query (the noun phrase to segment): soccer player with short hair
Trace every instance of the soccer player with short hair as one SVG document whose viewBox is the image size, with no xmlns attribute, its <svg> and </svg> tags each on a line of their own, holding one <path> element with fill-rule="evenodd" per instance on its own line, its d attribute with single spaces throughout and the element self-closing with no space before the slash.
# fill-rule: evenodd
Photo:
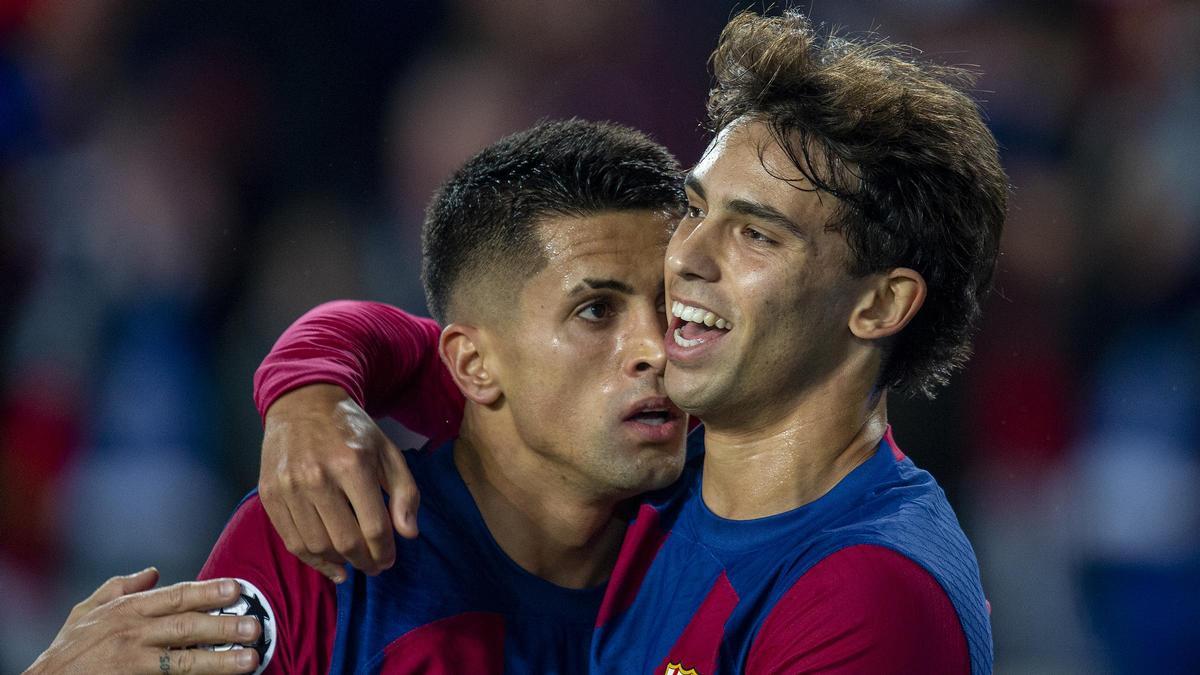
<svg viewBox="0 0 1200 675">
<path fill-rule="evenodd" d="M 705 452 L 688 466 L 679 483 L 645 498 L 629 530 L 597 620 L 591 655 L 592 671 L 630 673 L 991 672 L 991 628 L 974 555 L 937 483 L 905 457 L 891 437 L 886 415 L 889 390 L 930 394 L 965 362 L 995 265 L 1008 190 L 994 140 L 963 86 L 969 79 L 963 71 L 920 64 L 893 45 L 818 36 L 804 17 L 791 11 L 778 18 L 741 14 L 728 24 L 712 58 L 717 82 L 708 102 L 715 139 L 687 178 L 688 211 L 667 246 L 665 279 L 672 320 L 666 332 L 666 389 L 677 404 L 706 423 L 688 441 Z M 286 337 L 259 372 L 275 388 L 297 373 L 365 391 L 393 388 L 430 392 L 432 377 L 393 369 L 370 354 L 419 353 L 412 342 L 388 341 L 413 319 L 369 304 L 315 312 L 291 330 L 338 346 L 289 356 Z M 343 363 L 352 374 L 329 372 L 322 359 Z M 291 495 L 289 511 L 307 502 Z"/>
<path fill-rule="evenodd" d="M 422 497 L 419 538 L 394 545 L 395 565 L 375 577 L 358 572 L 338 586 L 292 556 L 272 527 L 258 495 L 252 494 L 239 505 L 199 576 L 239 578 L 264 623 L 264 637 L 257 646 L 267 672 L 575 673 L 586 670 L 591 630 L 626 526 L 613 513 L 621 501 L 675 481 L 682 469 L 686 417 L 666 399 L 663 387 L 665 318 L 661 259 L 683 202 L 678 165 L 666 150 L 640 133 L 618 125 L 573 121 L 547 123 L 503 139 L 470 159 L 437 193 L 427 213 L 424 234 L 424 278 L 431 306 L 447 327 L 441 331 L 430 321 L 409 323 L 415 334 L 434 341 L 447 368 L 426 369 L 442 392 L 454 387 L 466 398 L 457 440 L 379 459 L 389 470 L 410 470 Z M 336 531 L 338 512 L 322 502 L 306 515 Z M 372 422 L 350 404 L 341 419 L 351 428 Z M 267 436 L 290 424 L 273 409 L 267 416 Z M 405 404 L 426 409 L 439 400 L 431 389 L 429 400 Z"/>
</svg>

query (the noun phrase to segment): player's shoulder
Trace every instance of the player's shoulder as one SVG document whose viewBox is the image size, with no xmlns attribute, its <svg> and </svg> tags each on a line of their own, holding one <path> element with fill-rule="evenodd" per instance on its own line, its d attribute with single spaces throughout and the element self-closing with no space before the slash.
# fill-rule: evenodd
<svg viewBox="0 0 1200 675">
<path fill-rule="evenodd" d="M 254 488 L 244 495 L 235 506 L 231 512 L 225 528 L 226 531 L 240 531 L 246 529 L 259 529 L 265 526 L 273 529 L 269 516 L 261 499 L 258 489 Z"/>
<path fill-rule="evenodd" d="M 951 599 L 932 574 L 911 558 L 893 549 L 873 544 L 857 544 L 829 553 L 795 581 L 770 609 L 756 637 L 751 664 L 775 664 L 766 670 L 797 668 L 823 670 L 832 663 L 855 663 L 854 672 L 910 672 L 912 667 L 927 672 L 969 672 L 969 662 L 966 638 Z"/>
<path fill-rule="evenodd" d="M 910 557 L 894 549 L 878 544 L 855 544 L 832 552 L 821 559 L 792 585 L 790 603 L 803 598 L 816 602 L 830 604 L 839 611 L 856 610 L 866 615 L 883 605 L 910 606 L 949 603 L 948 596 L 930 572 Z"/>
</svg>

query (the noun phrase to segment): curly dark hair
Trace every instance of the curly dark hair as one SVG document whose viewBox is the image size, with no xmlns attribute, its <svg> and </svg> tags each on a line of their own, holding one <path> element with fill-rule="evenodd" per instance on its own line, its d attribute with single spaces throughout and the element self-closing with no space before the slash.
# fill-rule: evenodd
<svg viewBox="0 0 1200 675">
<path fill-rule="evenodd" d="M 838 197 L 839 207 L 827 227 L 844 235 L 850 250 L 850 274 L 861 276 L 899 267 L 913 268 L 925 278 L 928 289 L 924 306 L 910 324 L 891 340 L 879 381 L 881 387 L 930 397 L 968 360 L 983 301 L 990 289 L 1006 210 L 1008 181 L 999 161 L 997 145 L 974 100 L 964 90 L 974 84 L 973 74 L 964 69 L 919 62 L 908 49 L 874 38 L 850 40 L 833 34 L 819 35 L 802 13 L 789 11 L 773 18 L 745 12 L 731 19 L 710 59 L 716 80 L 708 101 L 709 120 L 714 133 L 742 118 L 763 122 L 800 172 L 814 187 Z"/>
<path fill-rule="evenodd" d="M 536 224 L 551 216 L 584 216 L 620 210 L 658 210 L 681 213 L 686 203 L 679 164 L 667 149 L 636 129 L 612 123 L 572 119 L 542 123 L 502 139 L 473 156 L 440 187 L 428 208 L 422 234 L 422 274 L 429 311 L 442 323 L 452 319 L 456 290 L 469 280 L 494 292 L 512 287 L 505 281 L 526 279 L 546 265 L 546 258 Z"/>
</svg>

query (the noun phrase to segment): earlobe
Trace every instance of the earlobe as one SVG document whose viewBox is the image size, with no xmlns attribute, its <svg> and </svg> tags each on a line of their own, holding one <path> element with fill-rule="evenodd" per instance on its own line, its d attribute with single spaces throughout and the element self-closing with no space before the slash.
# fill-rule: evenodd
<svg viewBox="0 0 1200 675">
<path fill-rule="evenodd" d="M 927 287 L 923 276 L 915 270 L 900 267 L 892 269 L 885 274 L 878 275 L 870 286 L 861 296 L 850 317 L 849 328 L 857 338 L 872 340 L 888 337 L 897 333 L 909 323 L 923 304 L 927 293 Z"/>
<path fill-rule="evenodd" d="M 487 351 L 486 338 L 477 327 L 465 324 L 451 323 L 444 328 L 439 339 L 439 355 L 459 388 L 466 398 L 481 405 L 490 405 L 498 401 L 502 393 L 497 375 L 487 366 L 486 355 Z"/>
</svg>

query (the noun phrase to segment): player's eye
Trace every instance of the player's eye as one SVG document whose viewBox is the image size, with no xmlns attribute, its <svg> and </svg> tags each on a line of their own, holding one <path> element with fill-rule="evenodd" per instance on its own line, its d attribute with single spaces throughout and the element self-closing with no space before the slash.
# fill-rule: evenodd
<svg viewBox="0 0 1200 675">
<path fill-rule="evenodd" d="M 686 217 L 691 218 L 696 218 L 701 219 L 705 217 L 705 212 L 701 208 L 688 204 L 686 212 Z"/>
<path fill-rule="evenodd" d="M 610 303 L 604 300 L 597 300 L 589 303 L 582 307 L 576 314 L 587 321 L 596 322 L 600 322 L 610 317 L 613 313 L 613 309 Z"/>
<path fill-rule="evenodd" d="M 770 244 L 776 243 L 775 241 L 755 228 L 747 226 L 743 230 L 744 237 L 745 236 L 753 241 Z"/>
</svg>

